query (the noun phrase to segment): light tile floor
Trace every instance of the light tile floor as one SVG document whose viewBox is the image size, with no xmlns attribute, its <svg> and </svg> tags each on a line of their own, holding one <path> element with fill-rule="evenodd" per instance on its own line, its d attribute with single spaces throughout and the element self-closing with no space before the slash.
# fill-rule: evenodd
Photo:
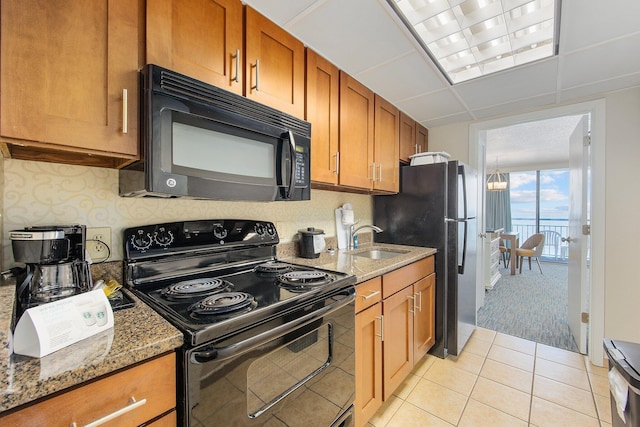
<svg viewBox="0 0 640 427">
<path fill-rule="evenodd" d="M 412 373 L 369 422 L 369 427 L 486 426 L 494 427 L 509 426 L 581 426 L 612 426 L 607 369 L 591 365 L 585 356 L 478 327 L 459 356 L 442 359 L 428 355 L 417 364 Z"/>
</svg>

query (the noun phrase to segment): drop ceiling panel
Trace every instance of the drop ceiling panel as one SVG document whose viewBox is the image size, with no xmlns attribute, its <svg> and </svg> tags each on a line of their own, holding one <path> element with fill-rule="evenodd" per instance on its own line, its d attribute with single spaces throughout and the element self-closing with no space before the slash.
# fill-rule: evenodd
<svg viewBox="0 0 640 427">
<path fill-rule="evenodd" d="M 615 38 L 640 31 L 640 0 L 617 0 L 613 1 L 591 0 L 586 1 L 582 0 L 577 1 L 565 0 L 562 4 L 560 39 L 560 52 L 568 52 Z"/>
<path fill-rule="evenodd" d="M 509 103 L 473 110 L 472 113 L 476 119 L 483 119 L 503 115 L 507 115 L 516 111 L 522 111 L 533 108 L 553 104 L 556 100 L 556 95 L 554 91 L 553 93 L 547 93 L 549 94 L 540 95 Z"/>
<path fill-rule="evenodd" d="M 640 32 L 634 36 L 628 37 L 609 43 L 601 44 L 592 48 L 565 55 L 562 62 L 560 81 L 561 88 L 565 89 L 610 79 L 634 73 L 640 70 Z"/>
<path fill-rule="evenodd" d="M 464 113 L 455 114 L 450 116 L 436 118 L 423 121 L 419 122 L 425 127 L 430 128 L 461 122 L 471 121 L 474 118 L 468 113 L 464 112 Z"/>
<path fill-rule="evenodd" d="M 635 86 L 640 86 L 640 72 L 604 81 L 589 84 L 561 91 L 559 95 L 559 102 L 589 97 Z"/>
<path fill-rule="evenodd" d="M 330 0 L 293 22 L 287 28 L 307 45 L 342 69 L 352 75 L 373 67 L 414 50 L 414 46 L 376 0 Z"/>
<path fill-rule="evenodd" d="M 530 64 L 507 71 L 460 84 L 454 86 L 456 92 L 460 95 L 471 110 L 481 109 L 493 105 L 497 105 L 533 97 L 556 91 L 557 57 L 547 60 Z"/>
<path fill-rule="evenodd" d="M 444 79 L 439 71 L 435 70 L 432 64 L 417 52 L 413 52 L 408 55 L 396 59 L 392 61 L 370 69 L 356 75 L 357 79 L 370 88 L 376 88 L 376 92 L 392 103 L 424 94 L 441 90 L 450 86 Z"/>
<path fill-rule="evenodd" d="M 397 107 L 404 111 L 417 121 L 426 121 L 443 116 L 448 116 L 465 112 L 465 108 L 450 89 L 442 90 L 441 91 L 404 100 L 396 103 Z"/>
<path fill-rule="evenodd" d="M 249 5 L 268 18 L 282 27 L 286 27 L 286 24 L 313 4 L 317 2 L 317 0 L 298 0 L 294 1 L 288 0 L 245 0 L 244 3 Z"/>
</svg>

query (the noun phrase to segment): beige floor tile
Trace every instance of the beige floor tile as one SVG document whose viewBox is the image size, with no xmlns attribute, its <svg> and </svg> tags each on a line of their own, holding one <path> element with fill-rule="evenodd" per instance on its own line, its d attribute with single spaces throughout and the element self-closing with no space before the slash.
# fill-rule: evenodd
<svg viewBox="0 0 640 427">
<path fill-rule="evenodd" d="M 494 381 L 526 393 L 531 393 L 533 384 L 533 373 L 510 366 L 493 360 L 487 359 L 480 373 L 480 376 Z"/>
<path fill-rule="evenodd" d="M 438 358 L 434 356 L 427 354 L 419 361 L 415 365 L 413 371 L 412 369 L 412 374 L 422 377 L 424 374 L 433 364 Z"/>
<path fill-rule="evenodd" d="M 503 427 L 515 427 L 519 426 L 526 427 L 528 422 L 516 418 L 506 413 L 500 411 L 494 408 L 477 401 L 470 399 L 458 425 L 460 427 L 476 427 L 480 426 Z"/>
<path fill-rule="evenodd" d="M 535 366 L 535 374 L 543 376 L 587 391 L 591 391 L 588 375 L 586 371 L 568 366 L 560 363 L 554 362 L 545 359 L 537 358 Z"/>
<path fill-rule="evenodd" d="M 533 395 L 565 407 L 582 413 L 595 418 L 597 417 L 595 406 L 592 393 L 587 391 L 552 380 L 535 374 L 534 381 Z"/>
<path fill-rule="evenodd" d="M 484 341 L 491 341 L 491 342 L 495 339 L 496 333 L 496 332 L 491 330 L 479 327 L 477 327 L 474 331 L 471 336 L 471 338 L 475 338 L 480 339 Z"/>
<path fill-rule="evenodd" d="M 467 397 L 461 394 L 426 379 L 422 379 L 416 386 L 407 399 L 408 402 L 452 424 L 457 425 L 467 401 Z"/>
<path fill-rule="evenodd" d="M 464 348 L 463 353 L 472 353 L 478 355 L 482 357 L 486 357 L 492 345 L 492 341 L 481 339 L 483 338 L 476 338 L 475 339 L 473 335 L 467 342 Z"/>
<path fill-rule="evenodd" d="M 453 425 L 409 403 L 404 402 L 385 427 L 450 427 Z"/>
<path fill-rule="evenodd" d="M 521 369 L 531 372 L 533 372 L 534 364 L 534 356 L 523 353 L 518 351 L 495 345 L 493 345 L 490 350 L 487 358 Z"/>
<path fill-rule="evenodd" d="M 594 375 L 592 374 L 588 376 L 591 384 L 591 388 L 594 394 L 605 396 L 609 396 L 610 392 L 608 376 Z"/>
<path fill-rule="evenodd" d="M 496 382 L 481 377 L 478 380 L 471 395 L 472 399 L 525 421 L 529 420 L 529 414 L 531 395 Z M 468 411 L 469 404 L 464 412 Z"/>
<path fill-rule="evenodd" d="M 595 400 L 599 419 L 602 421 L 610 423 L 612 422 L 612 417 L 610 396 L 604 396 L 594 395 Z"/>
<path fill-rule="evenodd" d="M 409 394 L 417 384 L 421 377 L 416 375 L 410 374 L 393 392 L 393 396 L 394 395 L 404 400 L 405 400 Z"/>
<path fill-rule="evenodd" d="M 538 427 L 578 426 L 583 427 L 597 427 L 600 425 L 598 419 L 588 416 L 584 414 L 539 398 L 533 396 L 531 411 L 530 425 Z"/>
<path fill-rule="evenodd" d="M 604 366 L 597 366 L 593 364 L 588 361 L 588 356 L 584 356 L 585 364 L 586 368 L 589 373 L 601 376 L 607 376 L 608 374 L 608 364 Z"/>
<path fill-rule="evenodd" d="M 525 353 L 531 355 L 535 355 L 536 349 L 536 343 L 525 339 L 500 333 L 498 333 L 495 338 L 493 344 L 508 348 Z"/>
<path fill-rule="evenodd" d="M 574 367 L 575 368 L 586 370 L 585 362 L 581 354 L 541 344 L 538 344 L 536 354 L 537 357 Z"/>
<path fill-rule="evenodd" d="M 404 402 L 403 400 L 395 396 L 392 396 L 384 402 L 382 406 L 370 420 L 369 419 L 369 424 L 378 427 L 385 427 L 391 418 L 397 411 Z"/>
<path fill-rule="evenodd" d="M 482 368 L 483 364 L 486 358 L 484 357 L 467 351 L 463 351 L 459 356 L 448 356 L 445 360 L 445 362 L 450 364 L 455 367 L 477 375 Z"/>
<path fill-rule="evenodd" d="M 449 389 L 453 390 L 466 396 L 470 395 L 473 388 L 478 377 L 477 375 L 461 369 L 459 369 L 447 359 L 445 360 L 437 360 L 433 365 L 425 374 L 423 378 L 434 382 Z"/>
</svg>

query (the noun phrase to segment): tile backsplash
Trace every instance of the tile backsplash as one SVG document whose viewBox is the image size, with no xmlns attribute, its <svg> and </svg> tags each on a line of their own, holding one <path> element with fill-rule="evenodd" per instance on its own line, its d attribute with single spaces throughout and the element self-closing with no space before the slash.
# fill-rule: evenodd
<svg viewBox="0 0 640 427">
<path fill-rule="evenodd" d="M 282 243 L 297 240 L 297 230 L 311 226 L 322 229 L 327 236 L 335 236 L 335 209 L 346 203 L 351 203 L 355 212 L 355 218 L 370 224 L 373 218 L 371 196 L 330 191 L 312 190 L 311 201 L 293 202 L 227 202 L 181 199 L 149 199 L 123 198 L 118 195 L 118 170 L 110 169 L 8 159 L 4 159 L 0 168 L 2 175 L 2 204 L 3 268 L 13 265 L 13 258 L 8 231 L 32 225 L 84 224 L 90 227 L 112 227 L 112 260 L 122 260 L 122 234 L 124 229 L 138 225 L 184 220 L 230 218 L 269 220 L 276 224 Z"/>
</svg>

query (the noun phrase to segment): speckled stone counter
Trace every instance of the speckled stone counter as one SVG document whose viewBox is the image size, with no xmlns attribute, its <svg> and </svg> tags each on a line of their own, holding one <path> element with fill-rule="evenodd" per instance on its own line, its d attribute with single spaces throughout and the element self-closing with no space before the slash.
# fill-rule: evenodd
<svg viewBox="0 0 640 427">
<path fill-rule="evenodd" d="M 353 274 L 357 277 L 357 283 L 363 282 L 419 260 L 428 256 L 436 254 L 437 250 L 433 248 L 429 248 L 379 243 L 373 243 L 368 239 L 360 239 L 365 241 L 357 249 L 349 250 L 344 249 L 340 250 L 336 249 L 333 255 L 325 249 L 318 258 L 309 259 L 298 257 L 295 245 L 278 245 L 278 258 L 287 261 L 300 264 Z M 365 252 L 375 248 L 398 252 L 396 256 L 386 259 L 374 259 L 353 255 L 361 252 Z M 327 239 L 327 247 L 336 247 L 333 239 Z"/>
<path fill-rule="evenodd" d="M 34 358 L 10 354 L 10 331 L 14 299 L 15 282 L 5 280 L 0 287 L 0 416 L 5 411 L 113 372 L 161 354 L 169 352 L 182 345 L 183 334 L 175 328 L 142 302 L 130 294 L 136 302 L 135 307 L 114 311 L 114 328 L 93 336 L 41 358 Z"/>
</svg>

